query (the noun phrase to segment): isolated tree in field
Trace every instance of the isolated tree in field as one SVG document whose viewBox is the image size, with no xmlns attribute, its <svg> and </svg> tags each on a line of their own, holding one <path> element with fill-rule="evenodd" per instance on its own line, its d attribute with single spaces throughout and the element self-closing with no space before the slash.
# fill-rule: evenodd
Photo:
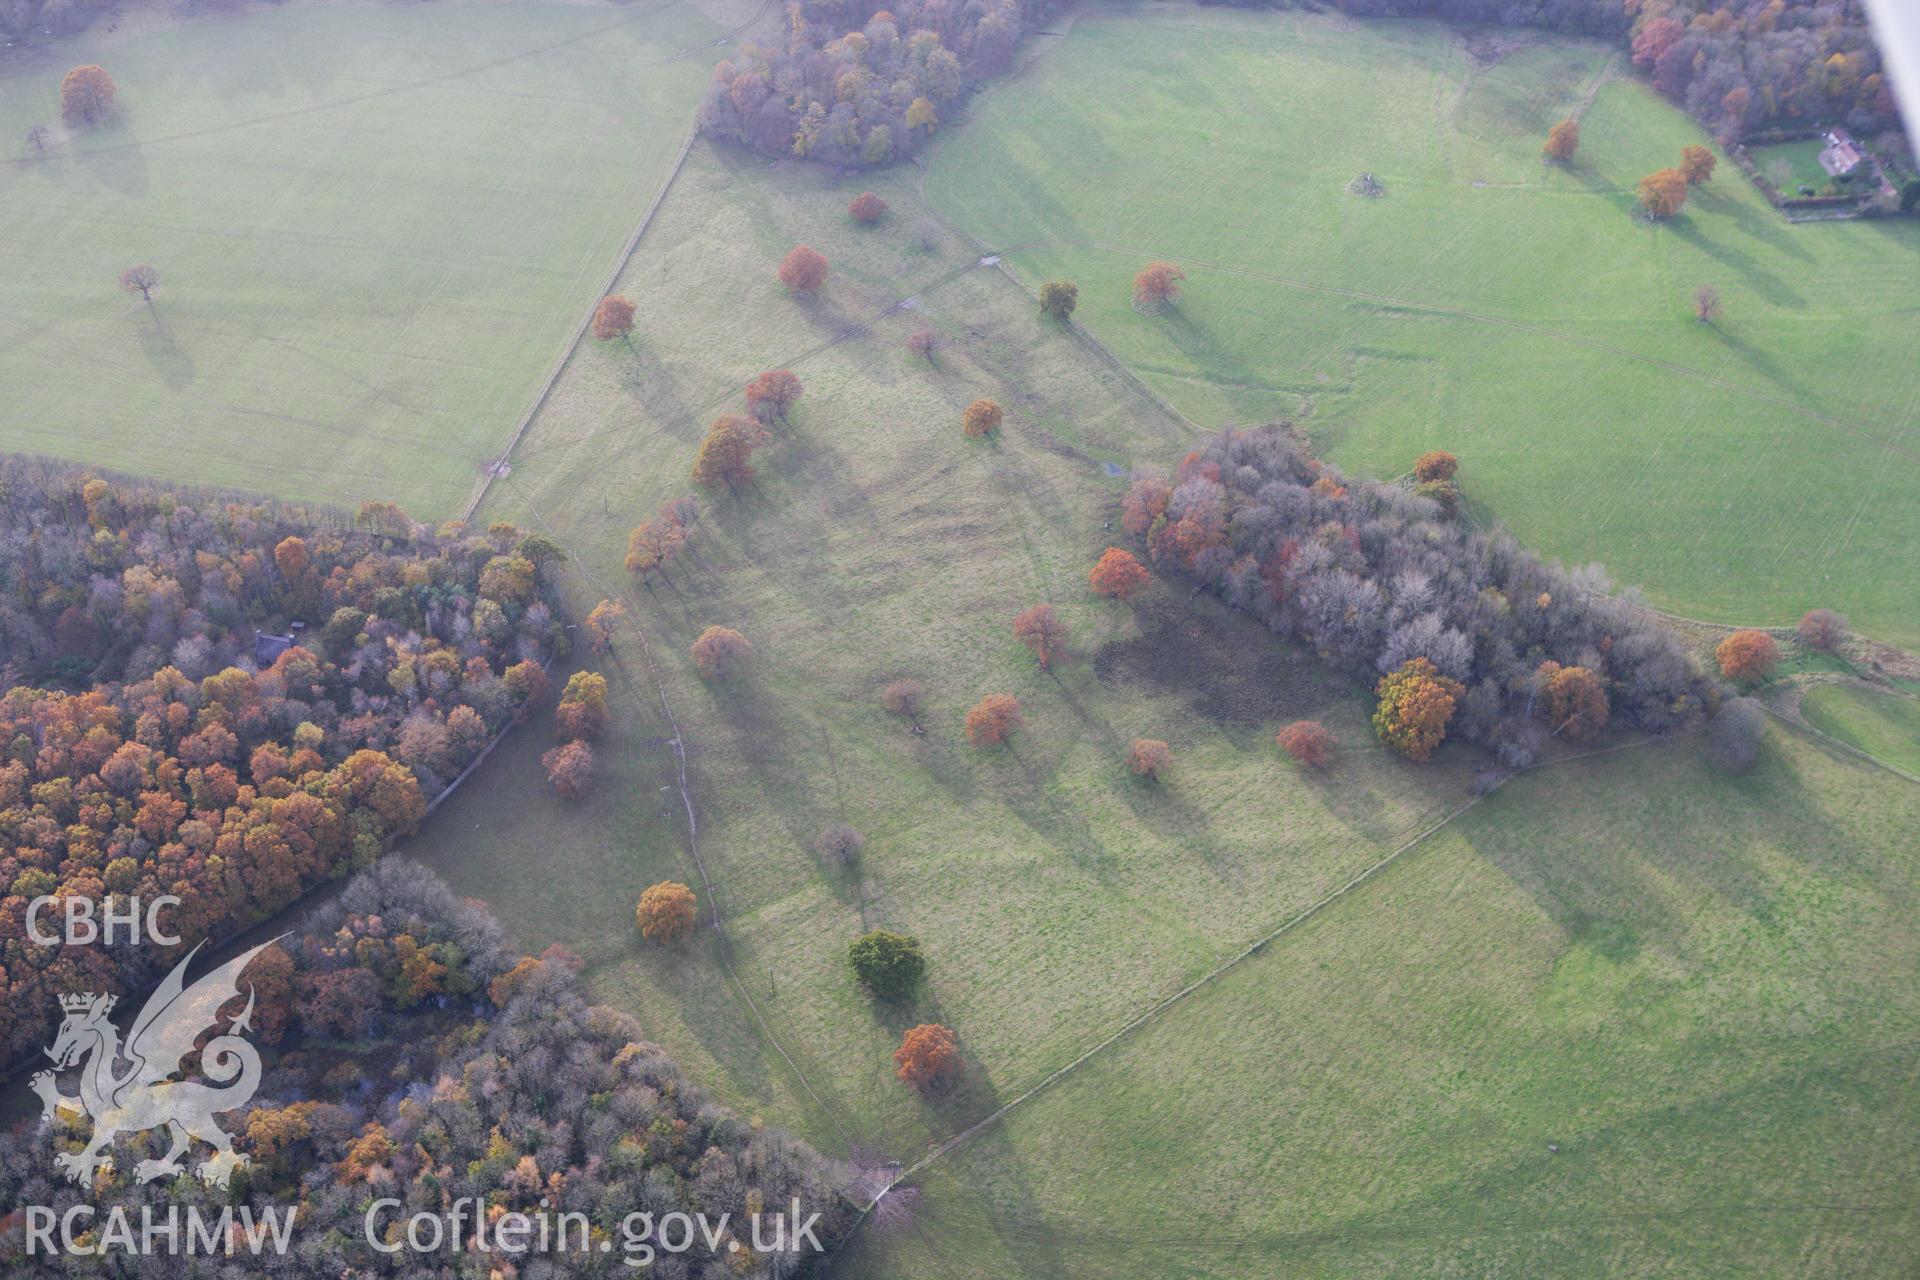
<svg viewBox="0 0 1920 1280">
<path fill-rule="evenodd" d="M 1730 679 L 1745 681 L 1759 680 L 1769 674 L 1778 662 L 1780 654 L 1777 642 L 1766 632 L 1755 629 L 1743 629 L 1731 633 L 1715 648 L 1716 659 L 1723 674 Z"/>
<path fill-rule="evenodd" d="M 1656 219 L 1670 218 L 1678 214 L 1684 206 L 1688 195 L 1688 184 L 1685 176 L 1677 167 L 1657 171 L 1642 179 L 1638 186 L 1638 201 L 1647 214 Z"/>
<path fill-rule="evenodd" d="M 1578 123 L 1570 118 L 1556 123 L 1550 130 L 1542 152 L 1552 162 L 1566 164 L 1571 162 L 1579 146 L 1580 132 Z"/>
<path fill-rule="evenodd" d="M 888 712 L 907 720 L 917 727 L 924 708 L 924 689 L 919 681 L 911 678 L 903 678 L 889 683 L 882 692 L 882 704 Z"/>
<path fill-rule="evenodd" d="M 1336 736 L 1320 722 L 1312 720 L 1298 720 L 1282 728 L 1276 736 L 1276 744 L 1294 761 L 1313 768 L 1322 768 L 1329 761 L 1337 744 Z"/>
<path fill-rule="evenodd" d="M 945 1086 L 956 1077 L 962 1066 L 954 1033 L 941 1024 L 922 1024 L 907 1031 L 893 1057 L 898 1078 L 923 1091 L 931 1091 Z"/>
<path fill-rule="evenodd" d="M 850 866 L 858 860 L 865 843 L 864 837 L 851 825 L 844 823 L 834 823 L 822 830 L 815 842 L 815 848 L 821 856 L 833 864 L 843 867 Z"/>
<path fill-rule="evenodd" d="M 648 519 L 631 532 L 624 564 L 626 569 L 644 581 L 651 573 L 658 572 L 665 577 L 687 540 L 686 528 L 679 522 L 662 515 Z"/>
<path fill-rule="evenodd" d="M 1136 775 L 1150 779 L 1157 780 L 1162 772 L 1170 766 L 1172 759 L 1171 747 L 1164 741 L 1145 738 L 1133 739 L 1126 758 L 1127 767 Z"/>
<path fill-rule="evenodd" d="M 1457 681 L 1440 674 L 1429 659 L 1416 656 L 1382 679 L 1376 689 L 1379 702 L 1372 722 L 1383 743 L 1409 759 L 1424 763 L 1445 737 L 1446 727 L 1465 688 Z"/>
<path fill-rule="evenodd" d="M 37 153 L 44 153 L 49 132 L 47 125 L 36 123 L 29 126 L 25 135 L 26 144 Z"/>
<path fill-rule="evenodd" d="M 1459 465 L 1457 458 L 1449 452 L 1436 450 L 1422 454 L 1415 462 L 1413 472 L 1416 482 L 1451 481 L 1457 473 Z"/>
<path fill-rule="evenodd" d="M 1042 313 L 1064 324 L 1070 319 L 1077 305 L 1078 287 L 1070 281 L 1051 281 L 1044 284 L 1040 292 L 1040 302 Z"/>
<path fill-rule="evenodd" d="M 680 942 L 691 934 L 696 920 L 696 897 L 686 884 L 667 881 L 654 884 L 643 891 L 636 908 L 636 920 L 644 939 L 668 945 Z"/>
<path fill-rule="evenodd" d="M 1703 145 L 1695 144 L 1684 147 L 1681 152 L 1681 163 L 1679 167 L 1688 185 L 1697 186 L 1710 180 L 1716 167 L 1717 160 L 1711 149 Z"/>
<path fill-rule="evenodd" d="M 1128 601 L 1150 581 L 1150 574 L 1132 553 L 1120 548 L 1109 548 L 1089 572 L 1090 587 L 1096 595 Z"/>
<path fill-rule="evenodd" d="M 1065 646 L 1068 629 L 1051 604 L 1040 602 L 1017 614 L 1011 627 L 1016 638 L 1031 651 L 1043 670 L 1050 670 L 1052 661 Z"/>
<path fill-rule="evenodd" d="M 825 283 L 829 268 L 827 259 L 809 246 L 801 245 L 790 251 L 779 268 L 779 280 L 796 296 L 811 296 Z"/>
<path fill-rule="evenodd" d="M 1185 278 L 1185 272 L 1171 263 L 1156 261 L 1144 268 L 1135 278 L 1133 289 L 1133 302 L 1136 308 L 1144 310 L 1157 310 L 1178 303 L 1181 291 L 1179 282 Z"/>
<path fill-rule="evenodd" d="M 581 671 L 570 676 L 555 710 L 556 737 L 563 742 L 598 739 L 604 732 L 610 720 L 607 699 L 607 680 L 598 673 Z"/>
<path fill-rule="evenodd" d="M 933 361 L 933 353 L 937 344 L 937 335 L 932 329 L 923 328 L 911 332 L 906 340 L 906 346 L 909 352 L 924 359 L 931 365 Z"/>
<path fill-rule="evenodd" d="M 597 306 L 591 321 L 591 331 L 595 338 L 604 341 L 628 337 L 634 327 L 635 305 L 624 296 L 615 294 L 603 297 Z"/>
<path fill-rule="evenodd" d="M 1578 742 L 1591 741 L 1605 729 L 1610 715 L 1609 699 L 1601 679 L 1589 669 L 1578 666 L 1565 667 L 1549 660 L 1538 668 L 1539 687 L 1544 696 L 1548 721 L 1554 733 Z"/>
<path fill-rule="evenodd" d="M 755 419 L 739 414 L 727 414 L 716 420 L 703 441 L 691 473 L 695 483 L 708 486 L 724 482 L 730 489 L 753 480 L 754 474 L 751 459 L 754 450 L 768 441 L 767 431 Z"/>
<path fill-rule="evenodd" d="M 151 307 L 153 292 L 158 286 L 160 280 L 158 272 L 151 266 L 145 264 L 129 268 L 119 276 L 119 284 L 122 289 L 130 294 L 136 294 Z"/>
<path fill-rule="evenodd" d="M 605 654 L 610 650 L 613 635 L 626 611 L 624 606 L 619 600 L 603 599 L 588 614 L 581 625 L 587 639 L 589 651 L 595 654 Z"/>
<path fill-rule="evenodd" d="M 61 87 L 61 105 L 63 118 L 69 126 L 84 127 L 96 125 L 111 115 L 114 109 L 116 88 L 111 76 L 101 66 L 89 64 L 74 67 L 64 76 Z"/>
<path fill-rule="evenodd" d="M 1817 608 L 1804 614 L 1797 625 L 1797 633 L 1802 641 L 1814 649 L 1825 652 L 1833 650 L 1845 637 L 1847 630 L 1847 620 L 1841 615 L 1826 608 Z"/>
<path fill-rule="evenodd" d="M 986 748 L 1002 744 L 1025 723 L 1018 700 L 1010 694 L 988 694 L 966 714 L 965 730 L 970 743 L 977 748 Z"/>
<path fill-rule="evenodd" d="M 849 960 L 857 977 L 874 995 L 884 999 L 896 1000 L 910 995 L 921 981 L 925 967 L 925 959 L 919 943 L 914 937 L 883 929 L 875 929 L 856 940 L 849 948 Z"/>
<path fill-rule="evenodd" d="M 967 437 L 978 438 L 989 436 L 1001 427 L 1004 416 L 1003 411 L 996 401 L 985 398 L 979 398 L 970 403 L 963 414 L 963 432 Z"/>
<path fill-rule="evenodd" d="M 1693 301 L 1694 314 L 1698 322 L 1710 324 L 1716 322 L 1722 314 L 1721 296 L 1713 285 L 1702 285 L 1695 290 Z"/>
<path fill-rule="evenodd" d="M 549 782 L 563 798 L 576 801 L 584 797 L 590 786 L 593 774 L 594 758 L 591 747 L 583 741 L 572 741 L 548 750 L 542 758 Z"/>
<path fill-rule="evenodd" d="M 889 205 L 884 199 L 869 190 L 855 197 L 848 207 L 849 216 L 857 223 L 868 226 L 878 223 L 889 210 Z"/>
<path fill-rule="evenodd" d="M 725 679 L 738 672 L 752 655 L 752 645 L 739 631 L 720 626 L 710 626 L 704 630 L 691 647 L 691 655 L 701 676 L 709 680 Z"/>
<path fill-rule="evenodd" d="M 763 371 L 746 386 L 745 395 L 748 410 L 759 422 L 766 423 L 776 419 L 785 421 L 804 390 L 801 380 L 788 369 Z"/>
</svg>

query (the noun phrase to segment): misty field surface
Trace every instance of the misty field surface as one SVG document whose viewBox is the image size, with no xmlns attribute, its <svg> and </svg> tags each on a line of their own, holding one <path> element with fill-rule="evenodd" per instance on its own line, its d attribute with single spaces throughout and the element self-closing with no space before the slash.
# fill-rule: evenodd
<svg viewBox="0 0 1920 1280">
<path fill-rule="evenodd" d="M 1920 501 L 1906 482 L 1920 449 L 1911 305 L 1920 288 L 1920 228 L 1909 219 L 1788 226 L 1728 162 L 1671 225 L 1652 228 L 1633 219 L 1635 182 L 1702 138 L 1689 119 L 1617 70 L 1609 50 L 1507 32 L 1510 53 L 1432 23 L 1342 23 L 1325 16 L 1156 7 L 1133 15 L 1085 15 L 975 109 L 932 155 L 926 187 L 933 204 L 1007 258 L 1024 281 L 1070 278 L 1080 284 L 1080 321 L 1201 425 L 1299 418 L 1324 456 L 1363 474 L 1398 476 L 1426 449 L 1455 451 L 1468 498 L 1541 552 L 1573 562 L 1599 560 L 1668 608 L 1721 621 L 1786 623 L 1815 605 L 1844 609 L 1865 633 L 1908 644 L 1920 638 L 1920 583 L 1909 558 L 1920 537 Z M 1128 303 L 1133 273 L 1162 257 L 1187 271 L 1185 298 L 1167 315 L 1141 316 Z M 1580 113 L 1583 141 L 1571 170 L 1543 168 L 1539 147 L 1550 124 Z M 1696 323 L 1690 301 L 1699 285 L 1716 286 L 1725 302 L 1719 325 Z M 1364 171 L 1385 185 L 1373 200 L 1346 189 Z"/>
<path fill-rule="evenodd" d="M 44 453 L 142 474 L 351 505 L 370 497 L 394 499 L 424 520 L 455 514 L 597 291 L 672 161 L 706 72 L 706 54 L 665 60 L 719 32 L 688 6 L 496 5 L 307 7 L 188 21 L 137 34 L 94 33 L 59 43 L 0 80 L 0 225 L 0 449 Z M 70 136 L 58 123 L 60 74 L 81 61 L 100 61 L 118 81 L 119 117 L 102 130 Z M 162 276 L 152 311 L 115 285 L 122 269 L 150 263 Z M 16 149 L 33 121 L 55 128 L 44 157 Z"/>
</svg>

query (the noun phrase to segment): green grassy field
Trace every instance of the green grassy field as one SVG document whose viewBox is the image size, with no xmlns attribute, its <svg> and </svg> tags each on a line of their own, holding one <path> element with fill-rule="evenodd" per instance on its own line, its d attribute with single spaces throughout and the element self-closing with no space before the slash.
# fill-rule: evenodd
<svg viewBox="0 0 1920 1280">
<path fill-rule="evenodd" d="M 1800 707 L 1809 724 L 1910 774 L 1920 774 L 1920 700 L 1851 686 L 1826 685 L 1809 690 Z"/>
<path fill-rule="evenodd" d="M 1132 15 L 1089 14 L 977 107 L 932 155 L 927 194 L 960 226 L 1002 250 L 1024 280 L 1076 279 L 1085 324 L 1174 403 L 1203 424 L 1298 416 L 1326 455 L 1360 472 L 1395 476 L 1429 447 L 1459 453 L 1468 496 L 1545 554 L 1599 561 L 1677 611 L 1729 621 L 1792 618 L 1816 604 L 1846 609 L 1864 632 L 1908 644 L 1920 637 L 1920 583 L 1905 561 L 1920 535 L 1920 505 L 1898 480 L 1914 460 L 1916 394 L 1906 313 L 1920 278 L 1920 226 L 1904 221 L 1788 226 L 1730 166 L 1671 225 L 1652 229 L 1631 219 L 1634 182 L 1701 138 L 1686 118 L 1634 81 L 1609 77 L 1603 48 L 1536 43 L 1493 62 L 1473 59 L 1457 34 L 1428 23 L 1343 24 L 1322 16 L 1155 7 Z M 1188 272 L 1185 300 L 1167 316 L 1137 315 L 1127 300 L 1132 274 L 1153 258 L 1172 258 Z M 1542 169 L 1538 151 L 1547 127 L 1593 97 L 1572 171 Z M 1691 293 L 1704 283 L 1723 294 L 1725 319 L 1715 327 L 1691 319 Z M 1374 172 L 1388 193 L 1370 201 L 1345 190 L 1359 172 Z"/>
<path fill-rule="evenodd" d="M 564 940 L 584 953 L 595 993 L 630 1010 L 707 1084 L 834 1151 L 856 1142 L 911 1162 L 1465 801 L 1460 757 L 1427 772 L 1389 763 L 1368 745 L 1361 699 L 1239 618 L 1161 588 L 1137 611 L 1094 605 L 1081 588 L 1118 490 L 1106 467 L 1176 454 L 1185 435 L 950 239 L 929 256 L 909 248 L 910 174 L 874 179 L 896 216 L 876 231 L 855 231 L 822 174 L 700 148 L 621 287 L 641 304 L 636 342 L 583 349 L 483 514 L 549 528 L 580 554 L 579 601 L 619 588 L 646 631 L 689 752 L 704 858 L 727 912 L 730 949 L 705 930 L 683 956 L 639 946 L 628 913 L 640 887 L 665 875 L 696 882 L 647 660 L 629 635 L 611 664 L 623 725 L 595 795 L 570 811 L 539 780 L 534 735 L 511 747 L 488 788 L 459 795 L 418 846 L 463 891 L 487 897 L 531 946 Z M 1903 907 L 1917 871 L 1902 844 L 1920 795 L 1890 794 L 1866 766 L 1776 732 L 1759 771 L 1727 779 L 1683 742 L 1568 763 L 1511 784 L 1381 875 L 928 1170 L 915 1226 L 861 1236 L 834 1274 L 915 1277 L 1169 1275 L 1772 1274 L 1813 1250 L 1821 1274 L 1875 1275 L 1912 1244 L 1916 1152 L 1879 1135 L 1911 1129 L 1915 1004 L 1902 982 L 1920 942 Z M 711 502 L 697 563 L 653 595 L 624 587 L 617 563 L 633 515 L 679 493 L 701 427 L 759 367 L 792 365 L 809 389 L 751 491 Z M 878 923 L 915 931 L 932 957 L 928 992 L 907 1009 L 875 1008 L 844 972 L 845 941 Z M 955 1026 L 971 1067 L 955 1095 L 924 1103 L 892 1080 L 887 1054 L 903 1026 L 926 1018 Z M 1053 679 L 1037 673 L 1004 629 L 1013 610 L 1046 597 L 1074 622 L 1076 655 Z M 1273 755 L 1272 727 L 1306 713 L 1327 716 L 1350 748 L 1326 779 L 1301 778 Z M 972 753 L 958 731 L 963 708 L 989 688 L 1016 692 L 1031 718 L 1015 754 Z M 739 625 L 757 645 L 752 677 L 715 690 L 693 676 L 684 646 L 708 623 Z M 791 304 L 769 278 L 781 251 L 802 239 L 827 252 L 837 271 L 818 304 Z M 1172 740 L 1179 763 L 1166 788 L 1139 787 L 1117 765 L 1124 740 L 1142 732 Z M 930 684 L 926 737 L 915 738 L 874 704 L 884 680 L 909 673 Z M 806 843 L 836 819 L 871 837 L 857 875 L 822 867 Z M 985 447 L 959 438 L 959 408 L 982 393 L 1009 406 L 1006 438 Z M 926 323 L 946 342 L 932 371 L 899 349 L 904 332 Z"/>
<path fill-rule="evenodd" d="M 315 6 L 209 18 L 112 36 L 102 31 L 61 43 L 0 81 L 0 219 L 8 228 L 0 268 L 0 448 L 58 455 L 135 472 L 351 504 L 369 497 L 393 498 L 424 519 L 456 513 L 602 282 L 671 162 L 707 71 L 707 54 L 663 60 L 719 32 L 689 5 Z M 120 120 L 96 132 L 71 137 L 57 125 L 59 77 L 73 61 L 103 63 L 119 84 Z M 163 278 L 152 313 L 115 286 L 122 269 L 145 261 Z M 56 135 L 44 158 L 13 151 L 31 121 L 54 121 Z"/>
</svg>

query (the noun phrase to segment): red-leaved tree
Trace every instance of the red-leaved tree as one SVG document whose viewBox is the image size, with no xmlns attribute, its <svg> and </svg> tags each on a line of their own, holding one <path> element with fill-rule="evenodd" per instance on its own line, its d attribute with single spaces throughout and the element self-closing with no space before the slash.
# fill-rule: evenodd
<svg viewBox="0 0 1920 1280">
<path fill-rule="evenodd" d="M 1128 601 L 1151 580 L 1149 573 L 1133 554 L 1121 548 L 1109 548 L 1089 572 L 1090 587 L 1096 595 Z"/>
<path fill-rule="evenodd" d="M 779 279 L 794 295 L 811 296 L 825 283 L 829 268 L 827 259 L 809 246 L 801 245 L 790 251 L 783 261 L 778 272 Z"/>
<path fill-rule="evenodd" d="M 901 1044 L 893 1056 L 898 1078 L 923 1091 L 935 1090 L 949 1084 L 962 1068 L 963 1061 L 957 1051 L 957 1043 L 953 1031 L 940 1024 L 921 1024 L 906 1031 Z"/>
</svg>

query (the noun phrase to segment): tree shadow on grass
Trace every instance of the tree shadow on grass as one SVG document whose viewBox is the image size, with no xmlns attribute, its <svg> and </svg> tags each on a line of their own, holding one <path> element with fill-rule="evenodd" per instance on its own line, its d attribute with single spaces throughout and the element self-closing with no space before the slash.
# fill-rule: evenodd
<svg viewBox="0 0 1920 1280">
<path fill-rule="evenodd" d="M 1808 305 L 1807 300 L 1775 273 L 1761 266 L 1753 256 L 1709 236 L 1689 217 L 1683 214 L 1666 221 L 1662 228 L 1729 270 L 1738 273 L 1744 283 L 1774 305 L 1793 310 L 1805 310 Z"/>
</svg>

